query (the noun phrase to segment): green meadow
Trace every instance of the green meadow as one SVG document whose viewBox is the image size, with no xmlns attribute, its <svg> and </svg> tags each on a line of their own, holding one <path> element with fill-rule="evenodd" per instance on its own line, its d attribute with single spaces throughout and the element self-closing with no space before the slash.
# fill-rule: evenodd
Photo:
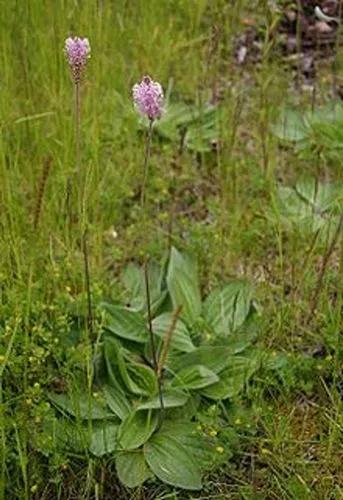
<svg viewBox="0 0 343 500">
<path fill-rule="evenodd" d="M 0 0 L 0 500 L 140 499 L 343 500 L 343 312 L 343 109 L 340 89 L 343 84 L 340 21 L 322 21 L 332 32 L 333 40 L 310 49 L 316 74 L 309 76 L 300 64 L 307 55 L 298 8 L 313 21 L 314 15 L 305 2 L 234 0 Z M 134 108 L 131 88 L 146 75 L 161 84 L 164 92 L 163 114 L 151 123 Z M 76 91 L 63 47 L 68 36 L 87 37 L 92 51 L 80 81 L 77 110 Z M 294 54 L 285 54 L 285 14 L 295 11 Z"/>
</svg>

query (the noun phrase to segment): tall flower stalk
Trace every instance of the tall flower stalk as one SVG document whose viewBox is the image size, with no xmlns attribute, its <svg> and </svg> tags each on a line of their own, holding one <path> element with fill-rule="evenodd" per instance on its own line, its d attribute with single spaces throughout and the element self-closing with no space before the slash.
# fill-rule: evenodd
<svg viewBox="0 0 343 500">
<path fill-rule="evenodd" d="M 90 57 L 90 46 L 88 38 L 70 37 L 66 39 L 64 50 L 71 72 L 75 93 L 75 149 L 76 172 L 79 189 L 78 194 L 80 229 L 80 235 L 84 266 L 84 278 L 87 297 L 87 322 L 88 330 L 92 333 L 92 304 L 89 265 L 87 237 L 87 218 L 85 197 L 86 177 L 82 174 L 81 163 L 81 84 L 87 62 Z"/>
<path fill-rule="evenodd" d="M 133 98 L 136 109 L 143 116 L 148 118 L 149 122 L 146 138 L 143 165 L 143 177 L 141 191 L 141 205 L 143 221 L 143 229 L 145 235 L 147 231 L 146 189 L 148 183 L 149 171 L 149 164 L 153 130 L 153 126 L 156 119 L 160 118 L 162 113 L 164 100 L 162 87 L 159 83 L 152 80 L 149 76 L 145 76 L 139 84 L 134 85 L 133 90 Z M 154 335 L 152 321 L 151 303 L 148 266 L 148 260 L 146 257 L 144 265 L 144 276 L 147 306 L 148 325 L 153 364 L 157 379 L 160 405 L 161 410 L 160 417 L 160 423 L 162 422 L 164 414 L 164 403 L 163 396 L 162 377 L 160 372 Z"/>
</svg>

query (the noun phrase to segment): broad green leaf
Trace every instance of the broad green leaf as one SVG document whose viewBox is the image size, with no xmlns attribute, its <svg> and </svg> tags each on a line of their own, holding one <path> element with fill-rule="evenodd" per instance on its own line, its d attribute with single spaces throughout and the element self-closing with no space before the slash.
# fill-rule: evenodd
<svg viewBox="0 0 343 500">
<path fill-rule="evenodd" d="M 188 451 L 196 460 L 197 464 L 204 468 L 213 462 L 213 448 L 208 439 L 205 439 L 203 432 L 197 429 L 197 424 L 188 420 L 164 420 L 161 428 L 156 435 L 157 437 L 162 435 L 167 438 L 170 437 L 175 439 L 188 450 Z"/>
<path fill-rule="evenodd" d="M 186 367 L 176 374 L 174 379 L 172 383 L 174 387 L 178 387 L 191 390 L 200 389 L 206 387 L 215 383 L 219 381 L 218 377 L 213 371 L 202 365 L 194 365 L 192 366 Z"/>
<path fill-rule="evenodd" d="M 116 449 L 117 445 L 117 440 L 118 424 L 113 423 L 108 421 L 105 421 L 100 424 L 94 426 L 92 430 L 91 441 L 89 449 L 95 456 L 100 457 L 104 455 L 112 452 Z"/>
<path fill-rule="evenodd" d="M 179 390 L 167 389 L 163 393 L 163 400 L 164 408 L 168 408 L 179 407 L 183 406 L 188 402 L 189 396 Z M 155 396 L 155 397 L 139 405 L 136 409 L 160 409 L 160 403 L 159 396 Z"/>
<path fill-rule="evenodd" d="M 201 108 L 183 103 L 168 103 L 166 111 L 156 125 L 156 131 L 164 137 L 172 141 L 180 141 L 181 134 L 189 128 L 192 123 L 196 127 L 200 119 L 206 120 L 207 116 L 213 114 L 213 107 Z"/>
<path fill-rule="evenodd" d="M 334 124 L 336 123 L 340 125 L 343 121 L 343 107 L 341 101 L 331 101 L 327 104 L 312 110 L 308 111 L 305 115 L 307 120 L 310 121 L 312 126 L 319 124 Z"/>
<path fill-rule="evenodd" d="M 195 349 L 195 347 L 191 339 L 190 335 L 186 326 L 180 318 L 176 323 L 174 331 L 173 331 L 170 343 L 170 350 L 174 349 L 180 351 L 185 352 L 189 352 Z M 163 339 L 169 330 L 173 320 L 173 313 L 164 313 L 153 320 L 153 331 L 159 338 Z"/>
<path fill-rule="evenodd" d="M 182 317 L 191 325 L 198 319 L 201 312 L 201 301 L 200 290 L 196 264 L 187 256 L 182 254 L 173 247 L 171 252 L 167 276 L 167 282 L 169 293 L 171 297 L 174 309 L 181 305 L 182 309 Z"/>
<path fill-rule="evenodd" d="M 120 373 L 118 366 L 119 362 L 118 360 L 119 354 L 121 347 L 120 343 L 115 339 L 109 337 L 105 337 L 104 342 L 104 354 L 105 362 L 112 388 L 113 387 L 120 392 L 124 392 L 122 388 L 122 381 Z"/>
<path fill-rule="evenodd" d="M 296 184 L 295 190 L 299 198 L 311 206 L 312 210 L 319 213 L 329 210 L 337 203 L 338 212 L 343 202 L 343 191 L 341 186 L 331 183 L 322 183 L 313 178 L 310 178 L 305 180 L 301 181 Z"/>
<path fill-rule="evenodd" d="M 196 423 L 184 420 L 177 420 L 177 421 L 166 419 L 163 423 L 161 427 L 156 435 L 162 435 L 166 437 L 173 437 L 180 440 L 182 442 L 185 436 L 193 436 L 197 438 L 198 434 L 197 429 L 197 425 Z"/>
<path fill-rule="evenodd" d="M 331 102 L 327 105 L 310 111 L 298 111 L 290 108 L 283 110 L 277 123 L 273 125 L 272 131 L 279 139 L 283 140 L 296 142 L 299 149 L 304 149 L 307 147 L 313 158 L 313 147 L 321 151 L 321 154 L 331 150 L 335 150 L 339 151 L 342 147 L 342 137 L 343 109 L 341 102 Z"/>
<path fill-rule="evenodd" d="M 216 109 L 212 108 L 206 115 L 200 117 L 199 122 L 192 124 L 188 129 L 185 136 L 185 144 L 188 149 L 201 153 L 207 152 L 213 150 L 213 145 L 217 142 L 219 134 L 218 125 L 218 118 L 216 114 Z"/>
<path fill-rule="evenodd" d="M 106 312 L 105 329 L 118 337 L 133 341 L 140 343 L 144 343 L 148 340 L 149 332 L 144 317 L 139 312 L 123 307 L 103 303 L 102 305 Z"/>
<path fill-rule="evenodd" d="M 173 422 L 183 420 L 189 421 L 195 416 L 196 416 L 200 406 L 201 401 L 201 397 L 199 393 L 194 392 L 188 400 L 185 405 L 168 409 L 168 416 Z"/>
<path fill-rule="evenodd" d="M 119 386 L 114 387 L 107 384 L 103 386 L 104 396 L 108 406 L 121 420 L 124 420 L 130 412 L 131 408 L 130 403 L 125 394 Z"/>
<path fill-rule="evenodd" d="M 139 447 L 147 441 L 156 429 L 158 421 L 158 413 L 152 410 L 140 410 L 131 413 L 122 423 L 119 428 L 118 435 L 118 440 L 121 447 L 125 450 L 131 450 Z"/>
<path fill-rule="evenodd" d="M 89 442 L 88 433 L 87 435 L 88 429 L 73 420 L 64 417 L 60 418 L 52 417 L 54 418 L 47 417 L 43 423 L 43 428 L 44 432 L 42 434 L 34 433 L 33 437 L 35 445 L 45 456 L 67 450 L 79 453 L 85 453 L 87 450 Z"/>
<path fill-rule="evenodd" d="M 131 308 L 137 311 L 146 311 L 147 307 L 146 292 L 146 287 L 144 269 L 131 263 L 127 267 L 124 272 L 122 278 L 125 285 L 129 293 L 129 303 Z M 150 305 L 152 314 L 154 314 L 165 298 L 168 291 L 162 289 L 163 277 L 163 271 L 160 266 L 152 262 L 148 263 L 148 274 L 150 298 Z"/>
<path fill-rule="evenodd" d="M 176 141 L 180 140 L 181 127 L 182 129 L 184 127 L 194 119 L 194 114 L 193 110 L 187 105 L 183 103 L 177 103 L 173 104 L 169 103 L 167 107 L 167 112 L 163 114 L 157 125 L 156 129 L 158 133 L 167 139 L 172 141 Z"/>
<path fill-rule="evenodd" d="M 147 366 L 140 363 L 135 362 L 129 351 L 124 348 L 112 338 L 105 338 L 104 347 L 105 345 L 105 358 L 111 383 L 113 387 L 119 390 L 122 382 L 129 391 L 137 395 L 144 396 L 151 396 L 157 392 L 157 381 L 156 376 L 153 370 Z"/>
<path fill-rule="evenodd" d="M 230 346 L 200 346 L 190 353 L 186 353 L 174 359 L 172 365 L 168 367 L 173 374 L 185 368 L 196 365 L 203 365 L 217 374 L 227 367 L 230 362 L 233 350 Z"/>
<path fill-rule="evenodd" d="M 150 368 L 142 364 L 130 362 L 124 359 L 121 355 L 118 359 L 119 363 L 118 365 L 121 376 L 129 391 L 137 395 L 144 396 L 151 396 L 156 393 L 157 389 L 157 381 L 155 372 Z"/>
<path fill-rule="evenodd" d="M 280 186 L 278 192 L 278 197 L 280 213 L 284 216 L 286 223 L 290 221 L 297 225 L 313 231 L 317 231 L 323 227 L 327 227 L 331 224 L 333 231 L 338 221 L 338 217 L 343 207 L 343 189 L 338 185 L 326 183 L 319 183 L 313 178 L 309 178 L 298 182 L 294 188 L 284 186 Z"/>
<path fill-rule="evenodd" d="M 304 140 L 308 136 L 309 132 L 309 124 L 304 118 L 304 114 L 300 112 L 291 109 L 287 109 L 280 113 L 280 117 L 277 123 L 273 125 L 272 129 L 272 133 L 276 136 L 281 140 L 298 142 Z"/>
<path fill-rule="evenodd" d="M 183 135 L 184 147 L 196 152 L 203 152 L 210 151 L 212 147 L 212 143 L 218 139 L 218 127 L 217 123 L 218 119 L 217 114 L 218 109 L 214 106 L 199 107 L 182 103 L 175 103 L 167 105 L 167 111 L 162 117 L 156 125 L 157 132 L 164 137 L 172 141 L 179 142 Z"/>
<path fill-rule="evenodd" d="M 127 371 L 134 386 L 131 383 L 132 391 L 139 395 L 146 396 L 151 396 L 157 393 L 157 379 L 154 370 L 149 367 L 142 364 L 134 363 L 127 363 Z"/>
<path fill-rule="evenodd" d="M 253 357 L 233 356 L 228 367 L 224 371 L 220 373 L 220 381 L 202 390 L 201 393 L 208 398 L 218 400 L 236 397 L 244 388 L 249 379 L 258 368 L 259 363 L 257 359 Z"/>
<path fill-rule="evenodd" d="M 244 281 L 235 281 L 224 286 L 223 288 L 214 290 L 208 297 L 204 304 L 204 315 L 207 322 L 212 329 L 219 335 L 227 336 L 243 324 L 247 317 L 251 308 L 252 302 L 252 288 L 250 284 Z"/>
<path fill-rule="evenodd" d="M 133 309 L 140 310 L 144 309 L 145 298 L 144 289 L 142 285 L 142 272 L 141 268 L 131 262 L 125 269 L 122 275 L 122 280 L 125 286 L 129 292 L 129 307 Z"/>
<path fill-rule="evenodd" d="M 255 316 L 251 317 L 250 313 L 248 318 L 234 333 L 230 334 L 229 341 L 230 346 L 233 354 L 237 354 L 241 353 L 250 346 L 256 338 L 260 330 L 260 323 L 259 319 Z M 255 311 L 255 306 L 256 305 L 252 304 L 252 311 Z"/>
<path fill-rule="evenodd" d="M 120 453 L 116 458 L 115 462 L 116 464 L 116 468 L 119 480 L 128 488 L 135 488 L 139 486 L 152 476 L 151 472 L 148 467 L 146 463 L 144 455 L 142 450 L 133 450 L 135 451 L 124 452 Z"/>
<path fill-rule="evenodd" d="M 313 178 L 309 178 L 298 182 L 294 188 L 284 187 L 279 188 L 280 201 L 287 214 L 306 218 L 315 215 L 324 215 L 324 213 L 336 207 L 339 213 L 343 203 L 343 191 L 338 185 L 327 183 L 319 183 Z"/>
<path fill-rule="evenodd" d="M 59 394 L 49 393 L 49 398 L 55 406 L 62 411 L 77 418 L 84 419 L 102 419 L 113 418 L 113 414 L 107 407 L 105 402 L 92 396 L 88 396 L 87 392 L 80 394 L 76 393 L 70 396 L 63 394 Z"/>
<path fill-rule="evenodd" d="M 162 434 L 155 434 L 144 446 L 144 453 L 146 461 L 153 472 L 160 480 L 168 484 L 181 488 L 191 490 L 198 490 L 202 488 L 200 470 L 195 459 L 177 439 L 171 436 Z"/>
</svg>

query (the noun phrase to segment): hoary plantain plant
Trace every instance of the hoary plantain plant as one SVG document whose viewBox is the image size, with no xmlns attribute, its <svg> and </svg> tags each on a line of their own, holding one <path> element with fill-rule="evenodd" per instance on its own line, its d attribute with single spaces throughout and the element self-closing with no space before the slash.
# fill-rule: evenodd
<svg viewBox="0 0 343 500">
<path fill-rule="evenodd" d="M 341 217 L 343 206 L 343 191 L 340 185 L 332 183 L 325 183 L 317 181 L 314 177 L 310 177 L 298 181 L 294 187 L 283 186 L 279 186 L 278 191 L 277 206 L 282 221 L 287 228 L 297 228 L 304 234 L 317 233 L 326 239 L 335 232 Z"/>
<path fill-rule="evenodd" d="M 247 382 L 258 368 L 259 362 L 251 345 L 255 337 L 255 311 L 252 287 L 245 281 L 233 281 L 213 291 L 202 301 L 196 264 L 190 257 L 172 248 L 169 260 L 163 267 L 150 263 L 149 274 L 153 330 L 158 351 L 159 371 L 154 370 L 150 346 L 143 269 L 132 264 L 124 271 L 123 280 L 127 290 L 127 305 L 102 303 L 100 307 L 102 318 L 101 348 L 94 360 L 94 397 L 88 397 L 81 384 L 67 394 L 50 394 L 50 399 L 59 412 L 51 430 L 54 444 L 99 456 L 114 456 L 118 478 L 128 487 L 133 488 L 154 477 L 168 484 L 185 489 L 196 490 L 201 488 L 201 473 L 213 465 L 215 452 L 213 442 L 198 431 L 197 415 L 213 404 L 225 415 L 225 404 L 243 391 Z M 163 382 L 163 410 L 161 410 L 157 383 Z"/>
<path fill-rule="evenodd" d="M 190 151 L 197 153 L 204 153 L 213 150 L 213 146 L 217 143 L 219 134 L 220 109 L 216 106 L 212 105 L 201 107 L 194 106 L 183 103 L 169 103 L 167 106 L 167 111 L 161 118 L 157 124 L 156 129 L 157 133 L 162 137 L 167 140 L 180 144 Z"/>
<path fill-rule="evenodd" d="M 289 108 L 281 109 L 279 115 L 277 122 L 273 124 L 271 131 L 282 143 L 289 146 L 294 145 L 297 154 L 300 158 L 312 161 L 317 155 L 317 161 L 321 162 L 325 161 L 334 164 L 340 160 L 343 140 L 342 130 L 343 116 L 343 108 L 341 102 L 333 101 L 323 106 L 312 109 L 301 111 Z"/>
</svg>

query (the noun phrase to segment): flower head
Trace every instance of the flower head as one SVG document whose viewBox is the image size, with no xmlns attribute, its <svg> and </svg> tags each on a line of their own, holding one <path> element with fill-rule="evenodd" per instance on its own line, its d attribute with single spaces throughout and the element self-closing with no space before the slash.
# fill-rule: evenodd
<svg viewBox="0 0 343 500">
<path fill-rule="evenodd" d="M 135 84 L 133 88 L 133 99 L 136 107 L 141 114 L 146 116 L 152 121 L 161 116 L 163 109 L 163 100 L 164 102 L 163 90 L 161 86 L 158 82 L 153 81 L 149 76 L 144 76 L 142 80 L 139 84 Z"/>
<path fill-rule="evenodd" d="M 70 37 L 65 40 L 65 45 L 64 49 L 66 56 L 68 62 L 71 69 L 73 78 L 75 83 L 79 83 L 81 79 L 84 68 L 90 56 L 90 46 L 89 42 L 87 38 Z"/>
</svg>

